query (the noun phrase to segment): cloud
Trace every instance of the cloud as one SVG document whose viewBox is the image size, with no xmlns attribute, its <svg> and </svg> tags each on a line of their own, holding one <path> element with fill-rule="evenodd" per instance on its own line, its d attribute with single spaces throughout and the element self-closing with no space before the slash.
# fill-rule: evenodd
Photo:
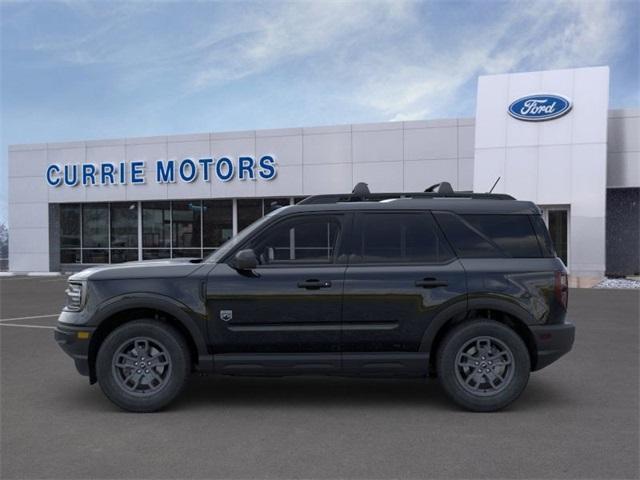
<svg viewBox="0 0 640 480">
<path fill-rule="evenodd" d="M 456 43 L 429 44 L 420 34 L 410 38 L 414 55 L 407 57 L 395 55 L 391 52 L 377 53 L 375 57 L 385 59 L 378 65 L 365 57 L 357 67 L 360 78 L 369 78 L 356 93 L 357 102 L 380 112 L 390 120 L 410 120 L 423 118 L 451 110 L 451 106 L 463 96 L 461 89 L 475 80 L 478 75 L 516 71 L 554 69 L 599 64 L 606 61 L 622 43 L 621 36 L 624 32 L 624 18 L 614 4 L 603 2 L 566 1 L 550 3 L 531 2 L 511 4 L 509 9 L 492 21 L 482 24 L 477 23 L 461 31 L 461 40 Z M 449 56 L 433 55 L 437 50 L 447 51 Z"/>
</svg>

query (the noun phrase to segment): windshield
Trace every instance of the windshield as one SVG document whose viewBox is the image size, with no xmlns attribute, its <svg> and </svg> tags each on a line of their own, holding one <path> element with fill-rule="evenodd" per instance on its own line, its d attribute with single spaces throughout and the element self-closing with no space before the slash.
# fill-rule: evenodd
<svg viewBox="0 0 640 480">
<path fill-rule="evenodd" d="M 234 248 L 265 223 L 276 214 L 281 212 L 289 206 L 276 209 L 263 217 L 257 220 L 233 237 L 228 240 L 215 251 L 206 257 L 205 257 L 204 262 L 211 263 L 217 263 Z"/>
</svg>

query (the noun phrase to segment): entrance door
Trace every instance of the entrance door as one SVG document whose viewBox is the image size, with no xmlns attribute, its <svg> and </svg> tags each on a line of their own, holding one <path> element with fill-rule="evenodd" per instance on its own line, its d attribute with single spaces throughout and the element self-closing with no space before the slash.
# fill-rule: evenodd
<svg viewBox="0 0 640 480">
<path fill-rule="evenodd" d="M 556 207 L 551 206 L 547 207 L 542 207 L 544 219 L 547 226 L 558 257 L 561 258 L 566 267 L 568 268 L 568 254 L 569 212 L 566 207 Z"/>
</svg>

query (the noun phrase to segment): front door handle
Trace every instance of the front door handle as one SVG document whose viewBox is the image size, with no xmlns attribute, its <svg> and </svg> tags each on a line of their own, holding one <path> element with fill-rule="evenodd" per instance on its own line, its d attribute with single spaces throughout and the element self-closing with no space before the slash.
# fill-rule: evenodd
<svg viewBox="0 0 640 480">
<path fill-rule="evenodd" d="M 415 281 L 415 287 L 430 288 L 444 287 L 448 286 L 448 282 L 435 279 L 436 278 L 423 278 L 425 279 Z"/>
<path fill-rule="evenodd" d="M 327 288 L 331 287 L 331 281 L 322 281 L 315 279 L 309 279 L 307 280 L 298 282 L 298 287 L 313 290 L 323 288 Z"/>
</svg>

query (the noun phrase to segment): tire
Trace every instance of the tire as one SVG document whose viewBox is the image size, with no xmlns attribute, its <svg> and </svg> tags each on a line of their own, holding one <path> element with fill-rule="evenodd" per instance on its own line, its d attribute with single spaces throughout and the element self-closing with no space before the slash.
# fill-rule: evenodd
<svg viewBox="0 0 640 480">
<path fill-rule="evenodd" d="M 152 412 L 162 409 L 172 402 L 184 388 L 191 369 L 189 348 L 182 334 L 172 327 L 159 321 L 142 319 L 126 323 L 109 334 L 100 346 L 96 361 L 96 373 L 98 382 L 105 395 L 115 404 L 122 409 L 133 412 Z"/>
<path fill-rule="evenodd" d="M 456 327 L 446 335 L 438 351 L 437 364 L 438 378 L 447 395 L 458 405 L 468 410 L 479 412 L 497 411 L 506 407 L 516 400 L 527 385 L 530 373 L 530 358 L 526 345 L 517 333 L 506 325 L 491 320 L 480 319 L 464 322 Z"/>
</svg>

